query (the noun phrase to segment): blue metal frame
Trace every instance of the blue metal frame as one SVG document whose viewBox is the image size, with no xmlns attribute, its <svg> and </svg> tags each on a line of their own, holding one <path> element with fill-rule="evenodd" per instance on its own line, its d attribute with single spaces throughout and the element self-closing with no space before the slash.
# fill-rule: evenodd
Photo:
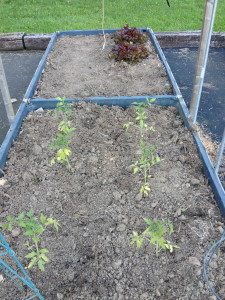
<svg viewBox="0 0 225 300">
<path fill-rule="evenodd" d="M 28 99 L 28 104 L 23 103 L 20 108 L 15 120 L 11 126 L 5 140 L 0 149 L 0 169 L 4 166 L 7 158 L 7 154 L 13 141 L 17 135 L 23 119 L 29 111 L 37 109 L 40 107 L 47 108 L 54 108 L 57 102 L 57 99 L 38 99 L 32 98 L 45 65 L 47 57 L 57 39 L 62 36 L 89 35 L 93 35 L 102 33 L 101 30 L 79 30 L 75 31 L 59 31 L 54 33 L 27 90 L 24 97 L 25 103 Z M 139 28 L 144 31 L 147 32 L 165 68 L 173 89 L 174 95 L 148 95 L 128 97 L 113 97 L 109 98 L 101 97 L 89 98 L 84 101 L 95 103 L 101 105 L 118 105 L 124 107 L 126 107 L 132 104 L 132 102 L 141 102 L 145 101 L 146 97 L 151 98 L 156 98 L 156 105 L 175 106 L 178 110 L 186 126 L 190 128 L 191 126 L 189 119 L 190 115 L 175 79 L 159 44 L 152 30 L 148 28 Z M 225 195 L 224 190 L 204 147 L 199 137 L 193 133 L 194 138 L 201 158 L 203 162 L 204 170 L 206 176 L 209 180 L 222 215 L 225 217 Z M 113 33 L 118 29 L 106 29 L 104 33 Z M 80 99 L 65 99 L 69 102 L 76 102 Z"/>
<path fill-rule="evenodd" d="M 63 36 L 67 36 L 88 35 L 94 35 L 101 34 L 103 30 L 77 30 L 75 31 L 58 31 L 53 34 L 48 46 L 39 64 L 27 90 L 25 94 L 24 99 L 29 99 L 29 101 L 33 101 L 33 96 L 39 80 L 41 76 L 43 70 L 45 66 L 48 55 L 51 51 L 57 39 Z M 179 88 L 173 75 L 165 57 L 159 44 L 152 30 L 148 28 L 138 28 L 144 32 L 147 32 L 155 48 L 155 49 L 159 56 L 164 66 L 171 84 L 173 88 L 174 95 L 165 95 L 165 97 L 172 96 L 176 95 L 176 97 L 180 97 L 181 95 Z M 106 34 L 115 32 L 119 29 L 107 29 L 105 30 L 104 30 Z M 153 98 L 151 94 L 146 97 Z"/>
<path fill-rule="evenodd" d="M 44 300 L 44 298 L 40 293 L 36 286 L 35 286 L 26 272 L 20 263 L 16 256 L 14 252 L 10 247 L 9 245 L 1 233 L 0 234 L 0 247 L 2 247 L 4 252 L 0 253 L 0 257 L 4 256 L 5 255 L 9 255 L 14 261 L 23 275 L 24 276 L 20 276 L 17 271 L 16 271 L 1 259 L 0 260 L 0 269 L 2 269 L 7 276 L 15 283 L 20 286 L 19 284 L 13 276 L 13 275 L 30 288 L 34 294 L 30 297 L 25 299 L 28 300 L 32 299 L 36 297 L 37 297 L 41 300 Z"/>
</svg>

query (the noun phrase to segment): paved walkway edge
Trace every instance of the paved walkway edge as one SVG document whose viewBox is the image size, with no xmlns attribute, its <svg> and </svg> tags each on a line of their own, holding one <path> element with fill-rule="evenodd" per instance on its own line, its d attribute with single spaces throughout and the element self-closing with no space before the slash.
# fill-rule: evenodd
<svg viewBox="0 0 225 300">
<path fill-rule="evenodd" d="M 30 50 L 45 50 L 53 34 L 39 34 L 41 33 L 33 34 L 27 34 L 23 32 L 19 32 L 17 33 L 8 33 L 0 34 L 0 51 L 7 51 Z M 200 31 L 181 31 L 171 32 L 154 32 L 159 42 L 161 47 L 198 47 L 200 39 Z M 216 47 L 225 47 L 225 32 L 213 32 L 211 42 L 211 46 Z"/>
</svg>

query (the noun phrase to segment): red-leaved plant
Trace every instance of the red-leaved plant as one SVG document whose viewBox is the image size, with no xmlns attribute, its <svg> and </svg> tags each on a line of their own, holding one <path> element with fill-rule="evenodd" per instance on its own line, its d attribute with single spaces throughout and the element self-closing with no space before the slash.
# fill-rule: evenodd
<svg viewBox="0 0 225 300">
<path fill-rule="evenodd" d="M 115 59 L 117 61 L 123 61 L 121 60 L 131 63 L 136 63 L 141 61 L 145 58 L 149 56 L 149 51 L 147 47 L 145 45 L 141 44 L 131 44 L 127 42 L 123 41 L 121 42 L 120 42 L 113 47 L 112 52 L 110 56 L 111 59 Z"/>
<path fill-rule="evenodd" d="M 137 44 L 135 43 L 141 44 L 145 44 L 148 39 L 147 34 L 142 32 L 133 26 L 131 29 L 127 23 L 122 29 L 117 31 L 114 35 L 114 39 L 115 43 L 119 43 L 120 42 L 125 41 L 132 44 Z"/>
<path fill-rule="evenodd" d="M 117 31 L 114 35 L 115 46 L 112 48 L 112 52 L 109 56 L 110 59 L 114 59 L 117 61 L 125 61 L 131 63 L 137 63 L 141 61 L 149 56 L 149 50 L 145 45 L 146 42 L 148 38 L 147 35 L 136 28 L 135 27 L 129 28 L 129 25 L 125 25 L 122 29 Z"/>
</svg>

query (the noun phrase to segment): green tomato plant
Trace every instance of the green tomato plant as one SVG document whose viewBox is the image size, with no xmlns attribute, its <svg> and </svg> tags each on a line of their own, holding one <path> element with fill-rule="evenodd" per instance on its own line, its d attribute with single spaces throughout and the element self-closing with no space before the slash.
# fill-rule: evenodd
<svg viewBox="0 0 225 300">
<path fill-rule="evenodd" d="M 150 170 L 152 166 L 158 163 L 162 160 L 159 156 L 155 156 L 154 152 L 155 150 L 155 146 L 150 147 L 146 144 L 145 139 L 145 132 L 149 130 L 150 131 L 154 131 L 154 128 L 150 126 L 145 122 L 148 118 L 146 114 L 146 107 L 150 106 L 156 99 L 147 99 L 147 103 L 140 103 L 134 102 L 136 109 L 136 116 L 135 120 L 138 124 L 140 139 L 139 138 L 140 151 L 141 157 L 133 164 L 131 166 L 133 169 L 133 173 L 136 174 L 141 173 L 144 179 L 140 189 L 140 193 L 147 196 L 151 189 L 149 186 L 148 178 L 151 178 Z M 123 125 L 126 131 L 130 128 L 129 127 L 135 124 L 134 122 L 129 122 Z"/>
<path fill-rule="evenodd" d="M 57 150 L 57 152 L 56 156 L 51 159 L 50 164 L 52 165 L 58 162 L 63 164 L 63 163 L 67 164 L 68 169 L 71 169 L 71 164 L 70 166 L 69 158 L 71 154 L 71 151 L 69 146 L 71 138 L 71 132 L 73 132 L 76 128 L 71 126 L 71 121 L 67 120 L 68 116 L 72 113 L 71 107 L 72 103 L 65 103 L 65 97 L 62 98 L 56 98 L 59 102 L 58 101 L 55 111 L 54 109 L 54 113 L 57 117 L 59 114 L 62 118 L 62 122 L 61 120 L 58 125 L 58 130 L 59 132 L 56 139 L 52 139 L 52 144 L 51 142 L 50 147 Z"/>
<path fill-rule="evenodd" d="M 49 258 L 45 255 L 50 251 L 45 248 L 40 249 L 41 236 L 48 226 L 51 225 L 58 231 L 59 226 L 60 226 L 58 222 L 50 217 L 48 218 L 42 214 L 41 214 L 39 218 L 35 217 L 34 216 L 32 211 L 28 211 L 25 215 L 24 211 L 15 218 L 9 215 L 6 219 L 8 220 L 2 226 L 3 231 L 6 230 L 12 231 L 14 227 L 23 229 L 23 235 L 30 237 L 30 241 L 26 241 L 24 244 L 30 252 L 24 257 L 30 259 L 28 266 L 30 268 L 37 265 L 40 270 L 44 272 L 45 268 L 44 265 L 49 262 Z"/>
<path fill-rule="evenodd" d="M 170 235 L 175 232 L 174 231 L 173 224 L 169 221 L 163 222 L 159 220 L 152 220 L 144 218 L 144 221 L 149 225 L 141 234 L 137 234 L 139 233 L 135 231 L 133 233 L 133 237 L 131 243 L 131 244 L 135 244 L 137 248 L 140 248 L 145 240 L 147 240 L 151 245 L 152 243 L 155 247 L 156 255 L 158 257 L 160 251 L 163 250 L 168 250 L 173 253 L 174 248 L 179 248 L 178 246 L 174 245 L 172 245 L 170 241 L 168 241 L 165 237 L 165 235 Z"/>
</svg>

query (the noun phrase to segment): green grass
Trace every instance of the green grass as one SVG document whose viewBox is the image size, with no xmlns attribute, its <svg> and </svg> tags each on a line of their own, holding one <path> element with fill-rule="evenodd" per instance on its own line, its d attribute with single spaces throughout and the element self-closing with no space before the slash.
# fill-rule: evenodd
<svg viewBox="0 0 225 300">
<path fill-rule="evenodd" d="M 101 6 L 102 0 L 0 0 L 0 14 L 1 18 L 0 27 L 0 33 L 15 32 L 38 33 L 51 33 L 58 30 L 95 29 L 101 28 Z M 166 0 L 105 0 L 105 28 L 118 28 L 128 24 L 139 27 L 149 27 L 156 31 L 199 30 L 201 29 L 204 10 L 205 0 L 170 0 L 171 7 L 167 7 Z M 219 0 L 216 18 L 214 27 L 214 31 L 225 31 L 225 23 L 224 19 L 225 5 L 225 0 Z"/>
</svg>

